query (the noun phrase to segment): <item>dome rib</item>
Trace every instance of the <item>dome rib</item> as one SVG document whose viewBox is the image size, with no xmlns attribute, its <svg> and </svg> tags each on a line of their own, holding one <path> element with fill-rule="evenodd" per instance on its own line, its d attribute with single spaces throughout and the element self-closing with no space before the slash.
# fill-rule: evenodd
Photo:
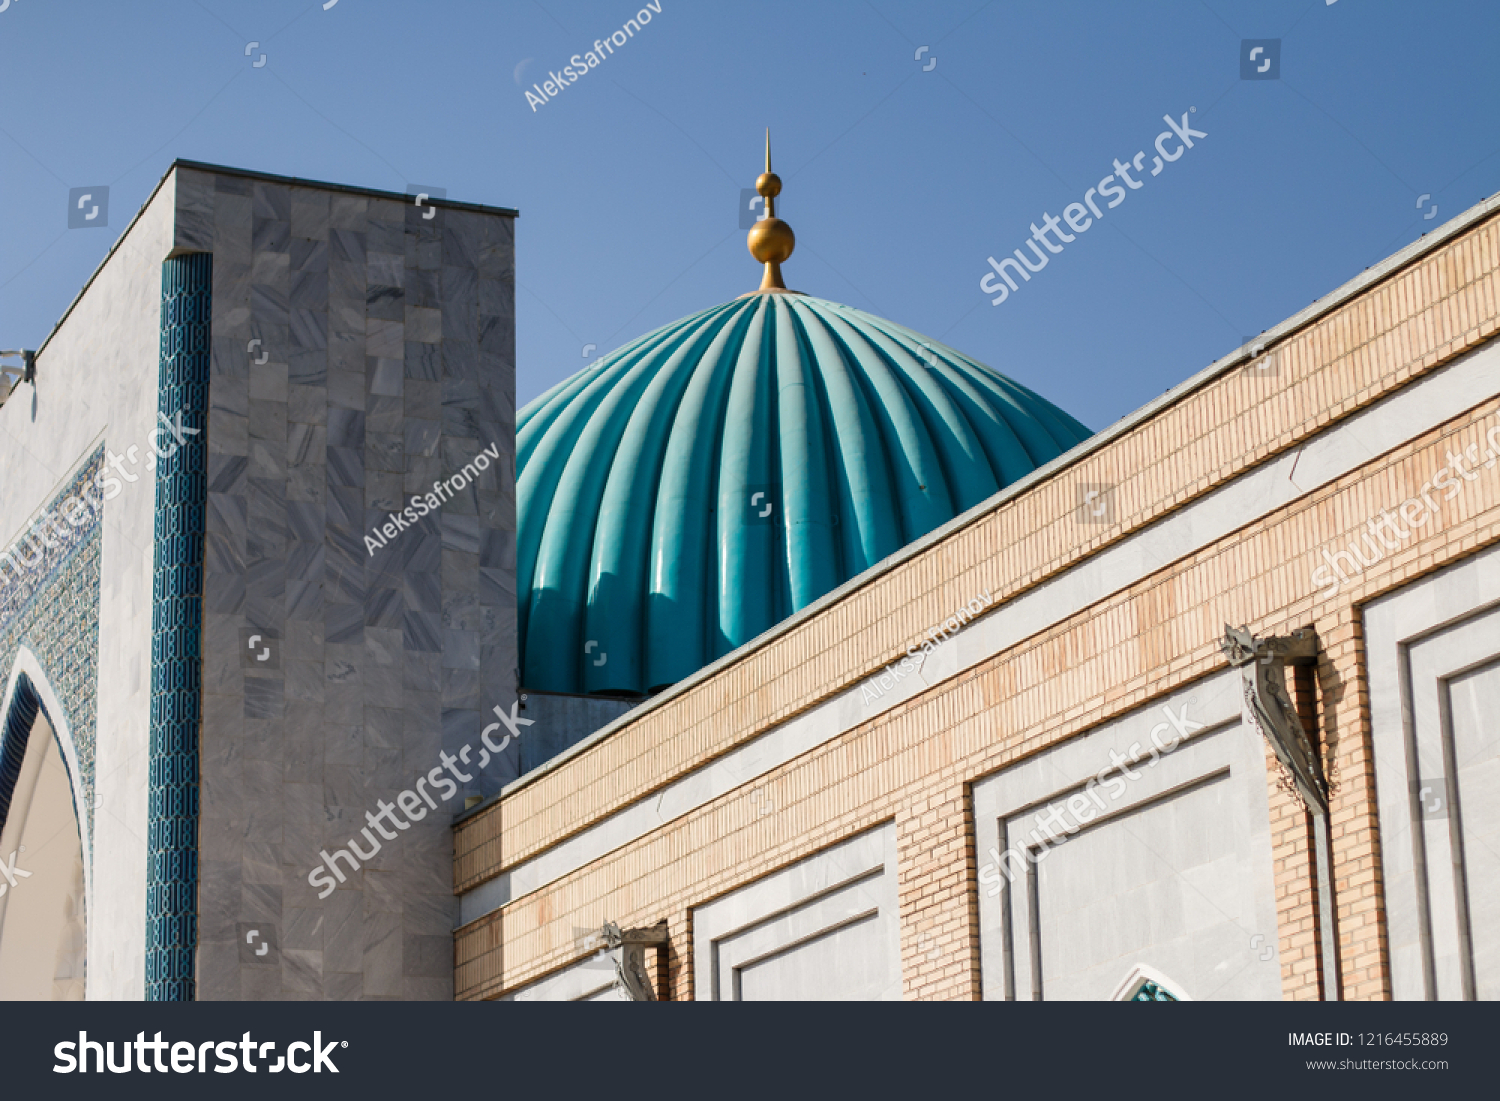
<svg viewBox="0 0 1500 1101">
<path fill-rule="evenodd" d="M 517 542 L 518 626 L 521 638 L 526 638 L 531 602 L 521 596 L 532 591 L 537 558 L 552 502 L 557 499 L 559 483 L 581 435 L 586 431 L 598 406 L 608 395 L 616 383 L 638 365 L 622 352 L 597 367 L 588 368 L 550 393 L 566 395 L 566 400 L 540 398 L 548 403 L 543 410 L 528 405 L 517 418 Z M 659 336 L 678 326 L 674 324 L 635 344 L 636 354 L 649 354 Z"/>
<path fill-rule="evenodd" d="M 1087 429 L 1075 422 L 1082 435 L 1065 445 L 1059 443 L 1058 437 L 1044 424 L 1039 424 L 1035 414 L 1020 400 L 1021 396 L 1035 400 L 1050 409 L 1056 409 L 1029 391 L 994 371 L 946 346 L 943 350 L 952 361 L 960 362 L 970 369 L 970 377 L 982 390 L 987 391 L 997 413 L 1020 442 L 1026 452 L 1030 470 L 1042 465 L 1090 434 Z M 909 330 L 886 321 L 887 326 L 903 331 L 908 338 L 920 342 L 925 338 Z"/>
<path fill-rule="evenodd" d="M 987 455 L 991 471 L 998 486 L 1010 484 L 1029 473 L 1035 466 L 1023 442 L 971 375 L 975 370 L 988 371 L 942 344 L 931 342 L 927 345 L 938 365 L 937 370 L 952 388 L 947 394 L 966 414 L 969 425 L 975 430 Z M 871 325 L 894 341 L 914 339 L 916 335 L 888 322 L 876 320 Z"/>
<path fill-rule="evenodd" d="M 537 638 L 539 645 L 527 653 L 527 657 L 546 655 L 552 663 L 567 665 L 567 655 L 583 655 L 585 644 L 581 638 L 587 601 L 588 570 L 605 484 L 630 412 L 671 350 L 661 342 L 636 361 L 593 407 L 558 475 L 553 501 L 536 547 L 530 589 L 526 638 Z M 529 681 L 535 670 L 523 665 L 523 674 Z"/>
<path fill-rule="evenodd" d="M 823 497 L 829 510 L 835 578 L 848 577 L 859 572 L 858 562 L 863 560 L 858 523 L 853 522 L 855 510 L 837 437 L 837 429 L 823 371 L 812 366 L 816 361 L 810 340 L 799 317 L 792 311 L 785 311 L 789 326 L 796 336 L 797 361 L 807 379 L 821 439 L 821 468 L 823 475 Z"/>
<path fill-rule="evenodd" d="M 1029 391 L 1002 377 L 1002 382 L 1014 395 L 1018 404 L 1039 421 L 1052 437 L 1056 451 L 1052 457 L 1070 448 L 1077 431 L 1088 432 L 1081 424 Z"/>
<path fill-rule="evenodd" d="M 648 334 L 546 392 L 518 414 L 518 604 L 523 686 L 543 691 L 642 695 L 679 681 L 1083 440 L 1089 430 L 1030 391 L 946 346 L 861 311 L 800 295 L 758 294 L 706 310 Z"/>
<path fill-rule="evenodd" d="M 869 325 L 859 335 L 891 368 L 895 377 L 922 418 L 947 483 L 950 506 L 960 513 L 994 494 L 1000 487 L 999 475 L 969 420 L 925 361 L 895 342 L 877 326 Z"/>
<path fill-rule="evenodd" d="M 718 464 L 716 529 L 719 552 L 717 577 L 718 611 L 714 656 L 729 652 L 774 624 L 776 605 L 773 526 L 781 521 L 771 443 L 774 424 L 770 342 L 773 336 L 771 295 L 752 299 L 754 310 L 726 396 Z"/>
<path fill-rule="evenodd" d="M 882 437 L 883 452 L 889 468 L 900 509 L 900 546 L 921 536 L 956 514 L 937 455 L 937 448 L 919 413 L 914 409 L 889 366 L 832 311 L 822 311 L 806 306 L 826 327 L 865 388 L 866 398 Z M 861 356 L 850 340 L 859 340 L 867 354 Z"/>
<path fill-rule="evenodd" d="M 558 384 L 525 406 L 517 415 L 517 458 L 518 464 L 528 457 L 540 437 L 563 410 L 571 404 L 576 395 L 610 372 L 618 373 L 633 355 L 644 354 L 705 318 L 731 308 L 729 304 L 662 327 L 605 356 L 570 378 Z"/>
<path fill-rule="evenodd" d="M 714 320 L 711 316 L 684 330 L 683 338 L 647 386 L 629 417 L 605 484 L 590 557 L 584 652 L 578 655 L 585 688 L 589 693 L 633 691 L 642 678 L 644 605 L 647 598 L 650 542 L 664 453 L 654 444 L 671 426 L 681 400 L 713 332 Z M 590 650 L 589 639 L 598 644 Z"/>
<path fill-rule="evenodd" d="M 709 623 L 718 621 L 709 608 L 714 555 L 710 549 L 710 527 L 718 481 L 712 473 L 716 468 L 723 401 L 749 320 L 744 310 L 734 307 L 721 316 L 717 334 L 694 370 L 666 440 L 653 520 L 650 556 L 651 569 L 646 622 L 645 683 L 636 690 L 652 690 L 679 681 L 706 663 L 702 657 L 709 652 Z"/>
<path fill-rule="evenodd" d="M 792 609 L 804 607 L 838 585 L 841 556 L 833 521 L 837 516 L 823 405 L 794 311 L 779 308 L 776 312 L 776 347 L 798 352 L 776 356 L 777 418 L 782 471 L 781 481 L 784 546 L 789 602 Z"/>
<path fill-rule="evenodd" d="M 895 498 L 894 477 L 884 454 L 883 439 L 855 370 L 823 324 L 813 325 L 799 312 L 803 332 L 811 347 L 815 369 L 822 378 L 839 461 L 840 515 L 854 520 L 853 529 L 846 537 L 851 575 L 862 571 L 903 546 L 899 515 L 888 507 Z"/>
</svg>

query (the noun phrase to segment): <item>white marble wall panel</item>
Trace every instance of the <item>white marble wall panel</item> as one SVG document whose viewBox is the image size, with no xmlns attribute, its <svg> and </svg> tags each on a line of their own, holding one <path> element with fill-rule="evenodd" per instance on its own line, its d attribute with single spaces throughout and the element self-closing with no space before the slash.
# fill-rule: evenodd
<svg viewBox="0 0 1500 1101">
<path fill-rule="evenodd" d="M 162 262 L 175 246 L 176 179 L 169 177 L 131 223 L 108 227 L 121 237 L 40 350 L 35 388 L 21 384 L 0 411 L 0 547 L 19 537 L 73 469 L 102 441 L 132 474 L 118 495 L 105 503 L 101 572 L 96 750 L 95 831 L 87 921 L 87 997 L 98 999 L 139 999 L 144 991 L 146 829 L 155 486 L 145 464 L 147 437 L 157 416 Z M 65 212 L 55 212 L 61 230 Z"/>
<path fill-rule="evenodd" d="M 901 1000 L 901 981 L 895 826 L 889 823 L 817 853 L 693 910 L 693 953 L 696 999 L 709 1001 L 773 1000 Z"/>
<path fill-rule="evenodd" d="M 1467 930 L 1473 998 L 1485 1001 L 1500 1000 L 1500 724 L 1500 656 L 1494 655 L 1482 668 L 1450 678 L 1444 686 L 1449 715 L 1454 787 L 1453 812 Z M 1491 623 L 1491 630 L 1500 632 L 1500 623 Z"/>
<path fill-rule="evenodd" d="M 1239 675 L 1230 671 L 1186 687 L 1172 696 L 1059 745 L 973 785 L 980 877 L 980 932 L 983 996 L 988 1000 L 1108 1000 L 1141 965 L 1175 980 L 1177 994 L 1191 1000 L 1280 999 L 1281 985 L 1264 748 L 1258 734 L 1240 723 Z M 1044 844 L 1050 832 L 1060 843 Z"/>
<path fill-rule="evenodd" d="M 1493 548 L 1372 603 L 1364 612 L 1369 667 L 1372 729 L 1393 992 L 1397 999 L 1492 1000 L 1500 996 L 1500 735 L 1495 724 L 1500 698 L 1500 548 Z"/>
<path fill-rule="evenodd" d="M 621 988 L 617 975 L 616 962 L 621 950 L 600 949 L 562 970 L 505 997 L 505 1001 L 563 1001 L 618 1002 L 631 1000 Z"/>
</svg>

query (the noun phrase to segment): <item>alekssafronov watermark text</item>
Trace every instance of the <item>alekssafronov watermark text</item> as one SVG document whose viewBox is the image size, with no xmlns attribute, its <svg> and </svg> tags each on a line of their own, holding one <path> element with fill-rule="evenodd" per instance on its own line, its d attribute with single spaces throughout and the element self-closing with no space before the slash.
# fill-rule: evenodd
<svg viewBox="0 0 1500 1101">
<path fill-rule="evenodd" d="M 1194 148 L 1194 139 L 1208 137 L 1206 133 L 1192 128 L 1189 118 L 1195 107 L 1177 120 L 1168 115 L 1162 117 L 1170 128 L 1156 136 L 1150 173 L 1144 168 L 1148 152 L 1140 151 L 1129 161 L 1113 160 L 1114 171 L 1085 192 L 1081 202 L 1073 202 L 1064 207 L 1061 220 L 1044 211 L 1041 229 L 1034 222 L 1030 225 L 1031 237 L 1010 256 L 998 261 L 992 255 L 986 259 L 993 271 L 986 273 L 979 284 L 985 295 L 994 295 L 991 305 L 998 306 L 1020 287 L 1015 276 L 1026 282 L 1047 266 L 1051 255 L 1061 254 L 1067 246 L 1105 217 L 1104 211 L 1114 209 L 1125 201 L 1128 190 L 1141 190 L 1148 175 L 1153 177 L 1161 173 L 1167 164 L 1178 161 L 1188 149 Z M 1023 252 L 1021 248 L 1029 248 L 1035 263 Z M 1101 209 L 1099 200 L 1108 200 Z"/>
<path fill-rule="evenodd" d="M 546 80 L 532 85 L 535 92 L 528 90 L 524 93 L 534 114 L 541 105 L 548 103 L 565 89 L 608 59 L 618 47 L 622 47 L 653 18 L 653 13 L 661 14 L 663 0 L 652 0 L 618 30 L 600 40 L 595 40 L 591 49 L 572 56 L 560 72 L 550 71 Z"/>
<path fill-rule="evenodd" d="M 499 444 L 492 444 L 450 478 L 434 482 L 432 491 L 424 495 L 414 495 L 408 506 L 398 513 L 390 513 L 388 521 L 372 529 L 372 534 L 365 537 L 367 555 L 373 557 L 376 551 L 383 548 L 401 532 L 416 524 L 420 518 L 438 510 L 448 500 L 478 477 L 499 455 Z"/>
<path fill-rule="evenodd" d="M 942 623 L 924 633 L 921 639 L 912 643 L 906 651 L 906 655 L 870 678 L 862 687 L 862 704 L 878 701 L 886 692 L 894 689 L 897 683 L 906 676 L 919 671 L 927 658 L 941 645 L 988 609 L 994 600 L 987 589 L 959 609 Z"/>
</svg>

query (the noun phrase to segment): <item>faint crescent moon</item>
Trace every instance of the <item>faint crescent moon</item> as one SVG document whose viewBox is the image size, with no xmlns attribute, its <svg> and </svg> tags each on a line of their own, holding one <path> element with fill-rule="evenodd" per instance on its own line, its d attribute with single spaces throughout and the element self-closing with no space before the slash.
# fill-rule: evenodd
<svg viewBox="0 0 1500 1101">
<path fill-rule="evenodd" d="M 525 58 L 516 65 L 514 72 L 514 80 L 518 87 L 522 85 L 524 70 L 535 58 Z"/>
</svg>

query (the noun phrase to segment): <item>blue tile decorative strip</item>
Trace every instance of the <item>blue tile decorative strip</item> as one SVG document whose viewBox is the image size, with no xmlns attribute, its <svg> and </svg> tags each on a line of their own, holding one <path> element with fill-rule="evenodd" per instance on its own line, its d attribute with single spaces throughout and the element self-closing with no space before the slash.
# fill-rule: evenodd
<svg viewBox="0 0 1500 1101">
<path fill-rule="evenodd" d="M 13 543 L 0 550 L 0 686 L 14 667 L 18 651 L 24 646 L 33 652 L 64 714 L 52 718 L 67 723 L 80 771 L 75 781 L 86 820 L 79 824 L 87 863 L 92 870 L 100 592 L 100 558 L 106 451 L 102 445 L 89 456 Z"/>
<path fill-rule="evenodd" d="M 153 599 L 152 684 L 148 808 L 148 848 L 145 1000 L 194 1000 L 197 923 L 199 783 L 202 665 L 202 594 L 206 493 L 206 428 L 210 356 L 212 256 L 205 253 L 171 258 L 164 262 L 159 392 L 160 417 L 174 422 L 180 410 L 184 427 L 197 431 L 156 463 L 156 518 Z"/>
</svg>

